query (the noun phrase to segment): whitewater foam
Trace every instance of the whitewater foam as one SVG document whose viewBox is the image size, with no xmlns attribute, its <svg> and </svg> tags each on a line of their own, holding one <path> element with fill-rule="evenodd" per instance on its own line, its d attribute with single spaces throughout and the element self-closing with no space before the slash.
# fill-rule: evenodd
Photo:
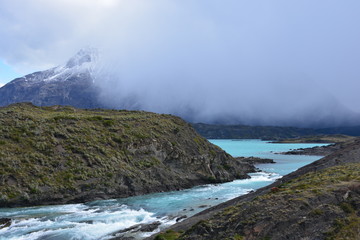
<svg viewBox="0 0 360 240">
<path fill-rule="evenodd" d="M 215 184 L 200 186 L 187 190 L 132 197 L 124 199 L 117 199 L 101 201 L 96 201 L 84 204 L 72 204 L 66 205 L 8 209 L 0 209 L 0 218 L 12 218 L 11 226 L 0 229 L 0 240 L 16 239 L 31 240 L 39 239 L 46 240 L 54 239 L 58 240 L 79 239 L 89 240 L 96 239 L 104 240 L 125 234 L 141 239 L 159 231 L 175 223 L 177 218 L 185 215 L 189 217 L 207 208 L 267 185 L 290 171 L 293 171 L 301 165 L 305 165 L 319 158 L 312 158 L 296 156 L 284 156 L 271 154 L 264 157 L 271 158 L 276 158 L 277 164 L 262 164 L 257 167 L 269 172 L 258 172 L 250 174 L 251 178 L 234 181 L 222 184 Z M 149 224 L 160 221 L 160 226 L 151 232 L 130 232 L 123 233 L 120 231 L 136 226 L 138 230 L 141 224 Z M 251 141 L 251 144 L 257 144 L 256 151 L 262 153 L 261 142 Z M 279 145 L 267 144 L 265 147 L 272 151 L 270 147 Z M 243 145 L 246 141 L 239 141 Z"/>
</svg>

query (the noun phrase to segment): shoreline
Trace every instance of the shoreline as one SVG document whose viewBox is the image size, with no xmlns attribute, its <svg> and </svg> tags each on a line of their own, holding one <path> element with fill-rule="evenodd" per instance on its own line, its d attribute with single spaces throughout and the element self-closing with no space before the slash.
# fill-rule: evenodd
<svg viewBox="0 0 360 240">
<path fill-rule="evenodd" d="M 331 167 L 341 165 L 339 164 L 355 163 L 359 162 L 359 159 L 350 154 L 344 158 L 344 152 L 346 153 L 350 152 L 360 145 L 360 139 L 355 139 L 355 140 L 348 142 L 340 144 L 336 144 L 337 150 L 332 149 L 332 153 L 312 163 L 300 168 L 297 170 L 284 176 L 273 183 L 269 185 L 259 189 L 254 192 L 249 193 L 238 197 L 205 210 L 187 219 L 172 226 L 165 230 L 166 231 L 168 230 L 176 232 L 185 232 L 191 228 L 199 223 L 211 218 L 225 209 L 229 207 L 237 205 L 243 203 L 252 201 L 259 197 L 269 193 L 274 189 L 277 189 L 281 185 L 290 181 L 294 179 L 302 176 L 308 173 L 315 172 Z M 160 233 L 158 233 L 144 239 L 149 240 L 154 239 Z"/>
</svg>

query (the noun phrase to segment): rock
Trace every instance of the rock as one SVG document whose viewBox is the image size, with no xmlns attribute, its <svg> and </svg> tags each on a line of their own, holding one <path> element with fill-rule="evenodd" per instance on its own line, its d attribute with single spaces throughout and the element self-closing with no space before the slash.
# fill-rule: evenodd
<svg viewBox="0 0 360 240">
<path fill-rule="evenodd" d="M 13 221 L 9 218 L 0 218 L 0 229 L 8 227 L 11 225 L 11 221 Z"/>
<path fill-rule="evenodd" d="M 150 224 L 142 225 L 139 230 L 141 232 L 152 232 L 158 228 L 159 225 L 160 227 L 161 223 L 162 222 L 157 221 L 155 222 L 154 222 Z"/>
<path fill-rule="evenodd" d="M 343 199 L 344 201 L 347 200 L 351 191 L 349 190 L 347 191 L 346 192 L 343 196 Z"/>
<path fill-rule="evenodd" d="M 350 140 L 349 140 L 345 142 L 341 142 L 325 146 L 321 146 L 309 148 L 305 148 L 294 150 L 291 151 L 278 153 L 278 154 L 293 155 L 308 155 L 325 156 L 329 155 L 337 151 L 342 149 L 351 144 L 355 142 L 357 138 L 353 137 L 350 137 Z"/>
<path fill-rule="evenodd" d="M 176 222 L 178 222 L 188 217 L 186 216 L 188 215 L 184 215 L 182 216 L 181 216 L 177 218 L 176 217 Z"/>
<path fill-rule="evenodd" d="M 208 205 L 202 205 L 198 206 L 198 208 L 205 208 L 210 206 Z"/>
<path fill-rule="evenodd" d="M 136 238 L 135 237 L 127 236 L 118 236 L 116 237 L 110 238 L 110 240 L 135 240 Z"/>
<path fill-rule="evenodd" d="M 260 164 L 271 163 L 275 163 L 273 159 L 262 158 L 254 157 L 237 157 L 234 159 L 238 159 L 236 160 L 243 162 L 247 162 L 251 164 Z"/>
</svg>

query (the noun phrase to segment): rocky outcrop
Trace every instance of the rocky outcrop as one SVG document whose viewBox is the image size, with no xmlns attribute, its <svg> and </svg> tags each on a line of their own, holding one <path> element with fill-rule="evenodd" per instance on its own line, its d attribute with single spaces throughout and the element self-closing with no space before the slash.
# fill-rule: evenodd
<svg viewBox="0 0 360 240">
<path fill-rule="evenodd" d="M 341 143 L 348 142 L 355 139 L 356 137 L 345 135 L 339 134 L 327 135 L 320 134 L 312 136 L 307 136 L 294 138 L 290 138 L 278 140 L 273 142 L 274 143 L 333 143 L 331 144 L 337 143 Z"/>
<path fill-rule="evenodd" d="M 349 140 L 345 142 L 332 144 L 325 146 L 320 146 L 309 148 L 302 148 L 285 152 L 279 153 L 277 154 L 294 155 L 309 155 L 326 156 L 331 154 L 337 151 L 344 149 L 348 146 L 353 144 L 357 139 L 358 138 L 352 137 L 348 137 Z"/>
<path fill-rule="evenodd" d="M 251 164 L 263 164 L 270 163 L 274 163 L 276 162 L 272 159 L 265 158 L 251 157 L 235 157 L 235 159 L 237 159 L 239 161 L 243 162 L 247 162 Z"/>
<path fill-rule="evenodd" d="M 154 238 L 157 239 L 171 239 L 165 236 L 170 236 L 174 239 L 211 239 L 302 239 L 358 239 L 360 227 L 360 139 L 352 142 L 343 144 L 340 150 L 322 159 L 304 167 L 286 176 L 269 186 L 254 192 L 229 201 L 209 209 L 173 226 L 171 230 Z"/>
<path fill-rule="evenodd" d="M 101 199 L 125 197 L 155 192 L 175 190 L 186 188 L 201 184 L 230 181 L 239 178 L 247 178 L 246 172 L 254 171 L 253 165 L 235 159 L 196 133 L 191 126 L 178 117 L 145 112 L 105 110 L 83 110 L 70 107 L 55 106 L 51 107 L 37 107 L 30 104 L 17 104 L 0 109 L 0 207 L 81 202 Z"/>
</svg>

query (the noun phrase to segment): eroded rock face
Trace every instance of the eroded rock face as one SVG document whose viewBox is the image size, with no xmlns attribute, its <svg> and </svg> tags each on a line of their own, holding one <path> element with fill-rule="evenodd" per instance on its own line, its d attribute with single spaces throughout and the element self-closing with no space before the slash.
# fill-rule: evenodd
<svg viewBox="0 0 360 240">
<path fill-rule="evenodd" d="M 0 207 L 79 202 L 101 199 L 114 198 L 187 188 L 200 184 L 222 182 L 248 177 L 246 173 L 254 170 L 253 165 L 235 159 L 197 134 L 190 125 L 175 116 L 132 111 L 98 110 L 83 110 L 70 107 L 55 106 L 51 107 L 36 107 L 30 104 L 17 104 L 4 108 L 0 108 L 0 165 Z"/>
</svg>

